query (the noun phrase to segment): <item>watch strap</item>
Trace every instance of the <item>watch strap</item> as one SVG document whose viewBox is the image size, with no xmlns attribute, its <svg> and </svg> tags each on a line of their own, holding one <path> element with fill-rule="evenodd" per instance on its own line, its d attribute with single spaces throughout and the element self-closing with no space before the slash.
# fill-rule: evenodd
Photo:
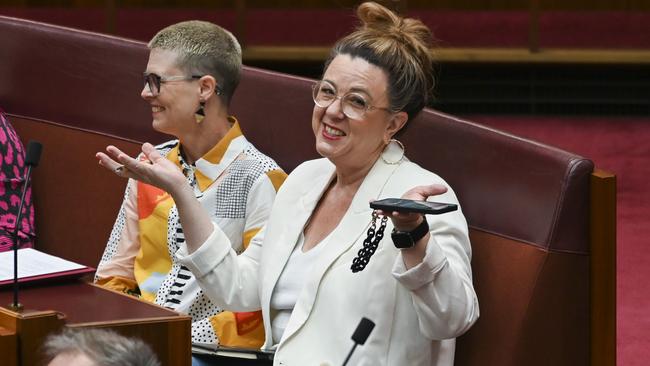
<svg viewBox="0 0 650 366">
<path fill-rule="evenodd" d="M 393 228 L 391 235 L 395 246 L 401 249 L 413 247 L 418 241 L 426 235 L 429 230 L 428 222 L 424 216 L 422 221 L 416 228 L 411 231 L 400 231 Z"/>
</svg>

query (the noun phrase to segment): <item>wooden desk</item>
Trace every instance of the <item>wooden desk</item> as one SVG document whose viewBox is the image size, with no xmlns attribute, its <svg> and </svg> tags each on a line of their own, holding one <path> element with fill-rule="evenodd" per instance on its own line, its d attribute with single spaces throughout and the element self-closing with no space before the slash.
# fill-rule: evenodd
<svg viewBox="0 0 650 366">
<path fill-rule="evenodd" d="M 3 308 L 12 302 L 12 293 L 10 288 L 0 289 L 0 354 L 5 355 L 11 352 L 10 348 L 15 348 L 15 361 L 11 364 L 27 366 L 39 364 L 41 357 L 39 349 L 45 337 L 49 334 L 57 331 L 63 326 L 75 328 L 80 327 L 110 328 L 124 335 L 138 337 L 150 345 L 161 361 L 162 365 L 189 365 L 191 358 L 191 318 L 152 304 L 81 281 L 74 281 L 65 283 L 21 288 L 20 301 L 26 308 L 20 314 Z"/>
</svg>

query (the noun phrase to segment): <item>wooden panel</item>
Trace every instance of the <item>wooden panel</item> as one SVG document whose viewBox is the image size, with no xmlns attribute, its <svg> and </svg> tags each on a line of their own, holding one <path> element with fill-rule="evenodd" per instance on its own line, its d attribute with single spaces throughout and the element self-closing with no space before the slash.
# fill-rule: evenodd
<svg viewBox="0 0 650 366">
<path fill-rule="evenodd" d="M 0 354 L 2 358 L 3 365 L 11 366 L 17 364 L 17 336 L 15 331 L 7 328 L 0 327 Z"/>
<path fill-rule="evenodd" d="M 162 365 L 184 365 L 191 357 L 191 324 L 186 318 L 178 317 L 170 317 L 151 320 L 143 320 L 127 323 L 129 324 L 119 322 L 99 324 L 72 324 L 68 327 L 75 328 L 81 328 L 88 327 L 110 329 L 128 337 L 134 337 L 140 339 L 150 346 L 158 358 Z"/>
<path fill-rule="evenodd" d="M 39 250 L 95 268 L 99 262 L 123 197 L 126 180 L 117 177 L 98 165 L 95 153 L 104 150 L 107 145 L 114 144 L 133 156 L 139 149 L 139 144 L 112 137 L 53 124 L 10 115 L 11 122 L 26 146 L 28 140 L 33 139 L 39 141 L 44 145 L 40 165 L 33 170 L 32 183 L 36 215 L 36 245 Z"/>
<path fill-rule="evenodd" d="M 0 307 L 0 326 L 16 332 L 17 336 L 17 364 L 25 366 L 36 365 L 41 364 L 41 355 L 38 351 L 47 335 L 60 329 L 64 323 L 64 316 L 56 311 L 26 311 L 18 313 Z"/>
<path fill-rule="evenodd" d="M 650 64 L 650 50 L 602 50 L 556 49 L 542 49 L 537 52 L 532 52 L 528 49 L 522 48 L 441 48 L 432 50 L 438 63 L 469 63 L 473 62 L 494 63 L 547 64 L 631 64 L 646 65 Z M 286 61 L 291 62 L 324 62 L 330 51 L 330 47 L 250 46 L 243 50 L 244 63 L 249 64 L 264 62 Z"/>
<path fill-rule="evenodd" d="M 591 268 L 590 272 L 591 284 L 591 366 L 616 366 L 616 176 L 606 172 L 597 170 L 592 174 L 591 185 Z"/>
<path fill-rule="evenodd" d="M 16 313 L 0 307 L 0 326 L 18 334 L 19 353 L 25 366 L 40 365 L 39 359 L 43 356 L 38 351 L 47 335 L 58 330 L 64 325 L 73 328 L 110 328 L 124 335 L 138 337 L 151 346 L 163 365 L 188 365 L 191 355 L 191 318 L 161 307 L 124 294 L 111 291 L 98 286 L 77 281 L 38 287 L 29 287 L 22 289 L 21 302 L 25 304 L 26 309 L 21 313 Z M 7 303 L 11 297 L 11 291 L 3 288 L 0 292 L 0 303 Z M 39 309 L 56 309 L 56 311 L 43 311 Z M 4 358 L 0 358 L 0 364 L 5 365 Z"/>
</svg>

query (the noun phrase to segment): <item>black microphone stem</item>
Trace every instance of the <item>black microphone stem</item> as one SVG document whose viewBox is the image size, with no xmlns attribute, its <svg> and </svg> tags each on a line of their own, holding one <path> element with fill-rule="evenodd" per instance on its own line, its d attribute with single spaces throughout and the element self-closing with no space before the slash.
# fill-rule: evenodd
<svg viewBox="0 0 650 366">
<path fill-rule="evenodd" d="M 22 217 L 22 213 L 23 207 L 31 173 L 32 166 L 27 164 L 27 171 L 25 175 L 24 181 L 19 208 L 13 234 L 12 236 L 13 240 L 14 258 L 14 267 L 13 290 L 13 302 L 10 307 L 15 311 L 20 311 L 23 307 L 18 300 L 18 256 L 19 238 L 18 234 Z"/>
<path fill-rule="evenodd" d="M 348 354 L 345 360 L 342 365 L 342 366 L 346 366 L 354 351 L 358 344 L 356 343 L 355 342 L 352 348 Z"/>
<path fill-rule="evenodd" d="M 13 297 L 13 303 L 9 305 L 10 309 L 17 312 L 22 310 L 23 306 L 18 301 L 18 262 L 19 232 L 26 193 L 29 185 L 32 167 L 37 166 L 42 152 L 42 144 L 33 140 L 29 142 L 25 156 L 25 164 L 27 168 L 24 180 L 24 183 L 16 221 L 14 227 L 13 236 L 12 234 L 14 260 Z"/>
</svg>

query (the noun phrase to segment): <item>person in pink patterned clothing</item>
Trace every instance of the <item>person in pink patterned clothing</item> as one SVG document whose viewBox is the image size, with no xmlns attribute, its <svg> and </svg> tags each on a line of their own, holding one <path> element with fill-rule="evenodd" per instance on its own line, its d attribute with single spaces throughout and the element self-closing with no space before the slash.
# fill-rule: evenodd
<svg viewBox="0 0 650 366">
<path fill-rule="evenodd" d="M 14 242 L 12 238 L 14 233 L 19 205 L 23 186 L 23 181 L 26 170 L 25 161 L 25 150 L 16 132 L 5 116 L 4 112 L 0 108 L 0 230 L 0 252 L 10 250 Z M 31 187 L 27 187 L 20 228 L 17 234 L 20 248 L 32 247 L 35 235 L 34 224 L 34 210 L 31 192 Z"/>
</svg>

